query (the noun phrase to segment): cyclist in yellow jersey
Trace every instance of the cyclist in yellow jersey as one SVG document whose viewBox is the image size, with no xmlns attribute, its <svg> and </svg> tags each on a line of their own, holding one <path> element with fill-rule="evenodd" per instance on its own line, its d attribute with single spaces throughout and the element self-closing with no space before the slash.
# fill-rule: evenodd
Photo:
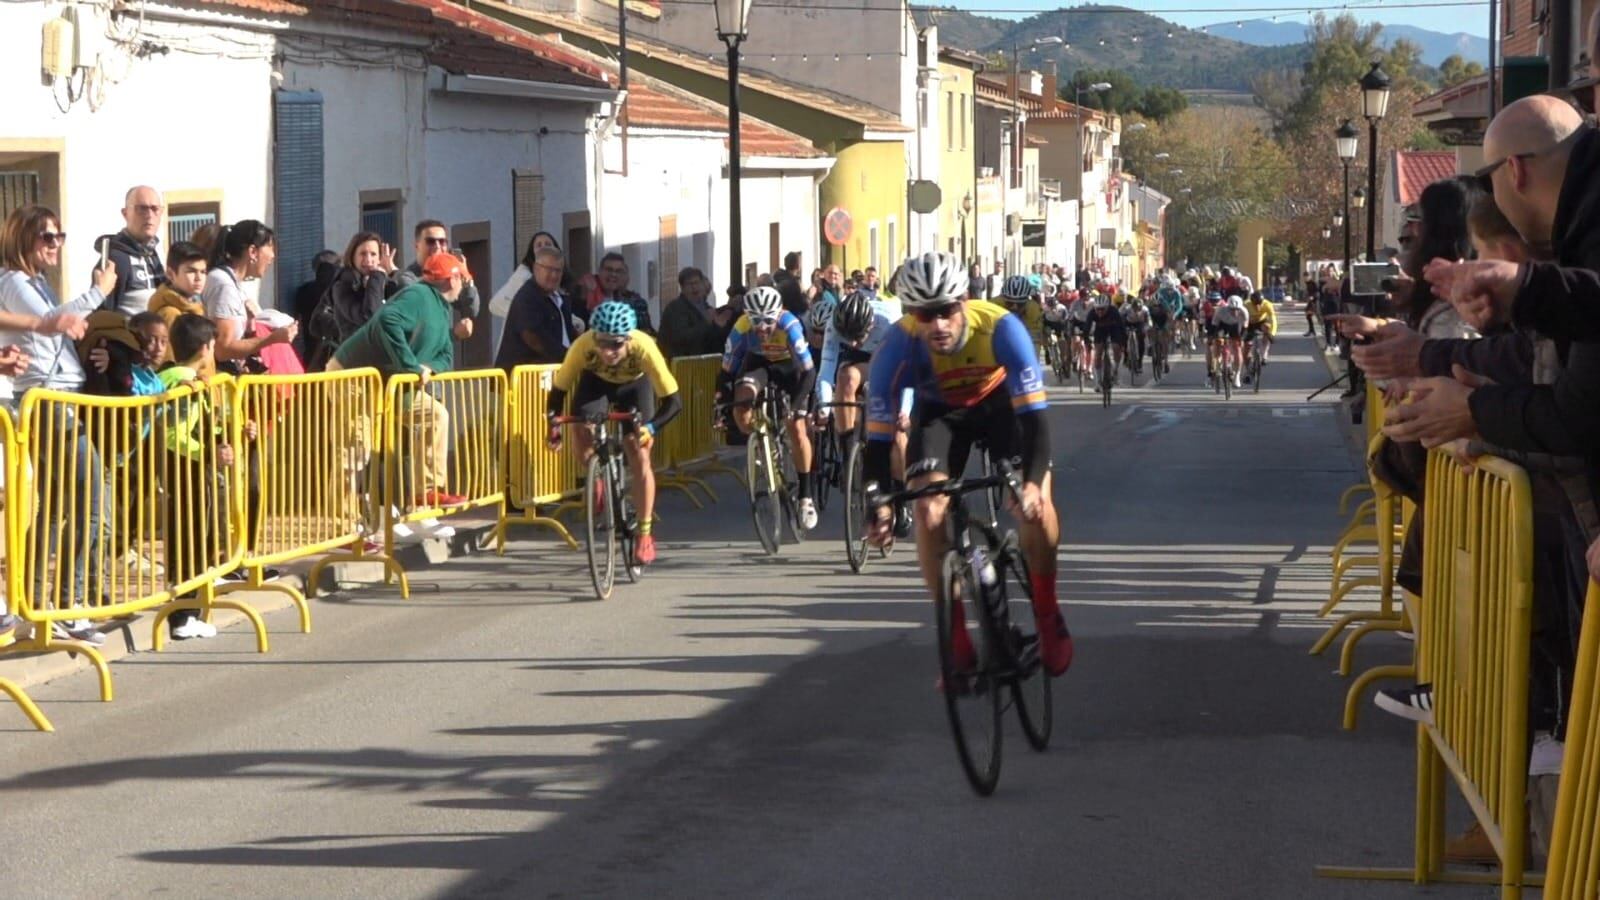
<svg viewBox="0 0 1600 900">
<path fill-rule="evenodd" d="M 1245 307 L 1249 317 L 1245 340 L 1247 346 L 1258 334 L 1265 334 L 1266 344 L 1262 351 L 1263 364 L 1267 363 L 1278 326 L 1276 310 L 1273 303 L 1267 299 L 1258 291 L 1253 291 Z"/>
<path fill-rule="evenodd" d="M 637 429 L 629 428 L 624 444 L 639 521 L 635 555 L 640 566 L 654 562 L 656 553 L 652 532 L 655 483 L 650 451 L 655 435 L 682 410 L 678 383 L 652 337 L 637 329 L 637 316 L 630 305 L 614 300 L 600 304 L 591 316 L 589 330 L 574 340 L 554 378 L 547 404 L 547 415 L 552 419 L 561 414 L 570 391 L 573 415 L 598 415 L 613 411 L 637 413 L 644 421 Z M 586 467 L 594 451 L 592 432 L 587 427 L 574 431 L 574 442 L 581 466 Z M 561 449 L 562 431 L 551 421 L 546 444 L 553 451 Z"/>
<path fill-rule="evenodd" d="M 1044 343 L 1044 321 L 1043 308 L 1038 298 L 1038 290 L 1027 276 L 1013 275 L 1004 282 L 1000 298 L 1009 312 L 1021 319 L 1035 347 L 1040 348 Z"/>
</svg>

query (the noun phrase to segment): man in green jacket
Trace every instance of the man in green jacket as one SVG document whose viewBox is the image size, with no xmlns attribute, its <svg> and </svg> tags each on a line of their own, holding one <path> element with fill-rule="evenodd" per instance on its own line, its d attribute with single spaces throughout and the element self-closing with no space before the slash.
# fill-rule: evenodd
<svg viewBox="0 0 1600 900">
<path fill-rule="evenodd" d="M 338 348 L 328 366 L 328 371 L 368 367 L 376 368 L 387 378 L 399 374 L 414 374 L 420 377 L 421 387 L 414 393 L 410 412 L 415 444 L 429 448 L 427 453 L 412 453 L 413 469 L 411 484 L 415 507 L 443 508 L 463 504 L 467 498 L 446 491 L 449 416 L 445 406 L 425 391 L 432 374 L 451 371 L 454 361 L 452 305 L 471 278 L 465 262 L 448 252 L 432 254 L 423 265 L 422 280 L 400 291 Z"/>
</svg>

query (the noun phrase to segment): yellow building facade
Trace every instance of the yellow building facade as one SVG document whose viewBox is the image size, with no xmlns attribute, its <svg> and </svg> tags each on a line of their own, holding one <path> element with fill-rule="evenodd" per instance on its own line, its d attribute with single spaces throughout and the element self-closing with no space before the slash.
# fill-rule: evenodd
<svg viewBox="0 0 1600 900">
<path fill-rule="evenodd" d="M 943 245 L 939 249 L 954 253 L 965 259 L 975 258 L 977 237 L 972 221 L 972 213 L 977 203 L 974 135 L 975 131 L 973 98 L 975 65 L 962 54 L 941 52 L 938 64 L 938 106 L 940 151 L 939 184 L 942 196 L 938 230 Z"/>
<path fill-rule="evenodd" d="M 836 162 L 831 172 L 820 184 L 819 208 L 824 218 L 835 208 L 842 208 L 850 214 L 853 224 L 851 236 L 843 246 L 824 245 L 823 251 L 826 261 L 840 265 L 845 271 L 875 266 L 885 280 L 906 256 L 907 237 L 905 228 L 906 202 L 905 159 L 903 145 L 896 141 L 863 141 L 845 144 L 834 151 Z"/>
</svg>

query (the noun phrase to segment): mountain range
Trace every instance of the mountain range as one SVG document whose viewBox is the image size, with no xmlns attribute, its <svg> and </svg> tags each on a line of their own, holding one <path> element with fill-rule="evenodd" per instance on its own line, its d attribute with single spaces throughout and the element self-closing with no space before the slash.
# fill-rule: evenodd
<svg viewBox="0 0 1600 900">
<path fill-rule="evenodd" d="M 1149 14 L 1123 7 L 1087 5 L 1040 13 L 1017 21 L 978 15 L 955 9 L 920 8 L 917 13 L 921 24 L 937 23 L 941 44 L 990 55 L 1019 49 L 1021 66 L 1036 68 L 1053 58 L 1063 75 L 1084 68 L 1122 70 L 1144 85 L 1164 85 L 1187 90 L 1249 92 L 1252 80 L 1265 71 L 1299 67 L 1311 55 L 1303 23 L 1244 22 L 1240 27 L 1212 26 L 1208 29 L 1190 29 Z M 1463 34 L 1448 35 L 1408 26 L 1386 26 L 1383 31 L 1385 41 L 1406 38 L 1422 47 L 1424 63 L 1432 67 L 1454 52 L 1479 61 L 1486 57 L 1486 41 Z M 1027 49 L 1041 38 L 1064 38 L 1066 45 L 1045 46 L 1038 53 Z"/>
<path fill-rule="evenodd" d="M 1458 55 L 1469 61 L 1486 62 L 1488 54 L 1488 39 L 1459 32 L 1448 34 L 1408 25 L 1384 25 L 1381 37 L 1386 47 L 1397 39 L 1404 39 L 1421 47 L 1423 62 L 1436 68 L 1449 55 Z M 1259 46 L 1283 46 L 1305 43 L 1307 25 L 1298 22 L 1282 23 L 1265 20 L 1244 21 L 1236 27 L 1213 26 L 1212 30 L 1243 43 Z"/>
</svg>

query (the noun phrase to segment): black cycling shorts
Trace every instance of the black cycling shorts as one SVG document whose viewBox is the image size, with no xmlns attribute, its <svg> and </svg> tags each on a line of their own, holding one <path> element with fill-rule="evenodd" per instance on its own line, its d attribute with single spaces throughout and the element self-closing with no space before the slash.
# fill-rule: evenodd
<svg viewBox="0 0 1600 900">
<path fill-rule="evenodd" d="M 852 365 L 869 364 L 872 358 L 872 354 L 857 347 L 852 347 L 841 344 L 838 349 L 837 366 L 842 367 Z"/>
<path fill-rule="evenodd" d="M 1224 323 L 1220 323 L 1215 326 L 1217 337 L 1228 339 L 1238 339 L 1242 337 L 1243 329 L 1240 325 Z"/>
<path fill-rule="evenodd" d="M 648 378 L 641 377 L 629 383 L 621 384 L 608 381 L 591 372 L 585 371 L 581 375 L 572 395 L 571 405 L 572 415 L 595 416 L 614 411 L 638 413 L 642 421 L 649 422 L 656 412 L 656 398 L 653 386 Z M 631 430 L 633 426 L 629 424 L 627 428 Z"/>
<path fill-rule="evenodd" d="M 737 381 L 752 385 L 758 394 L 770 382 L 788 397 L 794 397 L 800 388 L 802 372 L 792 358 L 775 362 L 759 355 L 751 354 L 745 357 L 744 368 Z"/>
<path fill-rule="evenodd" d="M 1272 340 L 1272 336 L 1266 332 L 1266 327 L 1265 323 L 1258 322 L 1252 323 L 1245 329 L 1245 340 L 1253 340 L 1259 334 L 1265 334 L 1270 342 Z"/>
<path fill-rule="evenodd" d="M 1203 335 L 1208 339 L 1216 337 L 1218 333 L 1218 326 L 1211 322 L 1207 321 L 1203 323 Z"/>
<path fill-rule="evenodd" d="M 934 473 L 956 478 L 964 473 L 974 444 L 986 446 L 991 458 L 1007 459 L 1020 466 L 1021 431 L 1009 393 L 1002 388 L 994 391 L 976 405 L 969 407 L 953 407 L 935 403 L 924 404 L 920 401 L 913 414 L 913 424 L 908 434 L 907 459 L 907 478 Z"/>
<path fill-rule="evenodd" d="M 1094 343 L 1097 347 L 1106 345 L 1114 340 L 1119 344 L 1126 342 L 1127 335 L 1126 331 L 1122 331 L 1114 332 L 1106 330 L 1098 330 L 1093 336 Z"/>
<path fill-rule="evenodd" d="M 1086 339 L 1088 338 L 1091 332 L 1091 325 L 1086 321 L 1080 321 L 1074 320 L 1073 324 L 1074 328 L 1078 335 Z"/>
</svg>

